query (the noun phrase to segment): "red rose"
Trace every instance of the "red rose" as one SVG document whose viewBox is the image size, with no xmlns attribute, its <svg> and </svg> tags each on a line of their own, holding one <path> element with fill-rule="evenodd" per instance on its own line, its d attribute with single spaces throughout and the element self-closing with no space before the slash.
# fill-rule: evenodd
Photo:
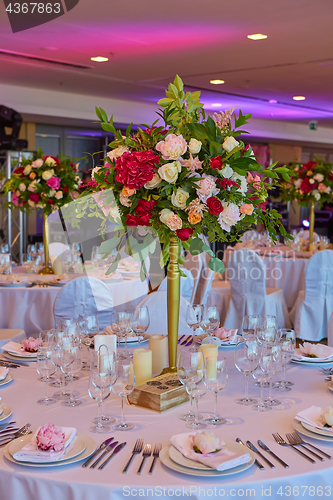
<svg viewBox="0 0 333 500">
<path fill-rule="evenodd" d="M 51 205 L 54 203 L 54 199 L 53 201 L 51 198 L 47 200 L 47 203 Z"/>
<path fill-rule="evenodd" d="M 240 188 L 239 184 L 236 182 L 230 179 L 223 179 L 219 181 L 217 181 L 217 184 L 223 189 L 227 189 L 228 187 L 235 186 L 239 188 Z"/>
<path fill-rule="evenodd" d="M 207 199 L 206 203 L 208 207 L 210 213 L 214 215 L 218 215 L 223 211 L 223 207 L 221 201 L 217 198 L 213 196 L 211 196 L 211 197 Z"/>
<path fill-rule="evenodd" d="M 29 193 L 29 196 L 30 200 L 36 203 L 38 203 L 40 200 L 40 195 L 37 193 Z"/>
<path fill-rule="evenodd" d="M 15 174 L 22 174 L 24 170 L 24 169 L 23 167 L 19 167 L 17 168 L 12 172 Z"/>
<path fill-rule="evenodd" d="M 74 172 L 77 172 L 77 168 L 75 164 L 71 163 L 69 165 L 71 166 Z"/>
<path fill-rule="evenodd" d="M 131 189 L 138 189 L 152 179 L 157 167 L 154 165 L 159 162 L 159 157 L 151 149 L 146 151 L 126 152 L 120 157 L 116 159 L 115 169 L 117 173 L 116 180 Z"/>
<path fill-rule="evenodd" d="M 311 184 L 310 181 L 311 180 L 307 177 L 302 180 L 302 183 L 300 187 L 300 191 L 302 191 L 302 193 L 308 193 L 315 189 L 317 185 L 317 184 L 316 180 L 315 182 Z"/>
<path fill-rule="evenodd" d="M 137 205 L 135 209 L 136 213 L 140 216 L 142 215 L 146 215 L 147 213 L 151 212 L 156 204 L 156 201 L 154 200 L 150 201 L 144 200 L 138 200 L 138 201 Z"/>
<path fill-rule="evenodd" d="M 210 159 L 210 166 L 215 170 L 219 170 L 223 167 L 223 163 L 221 155 L 216 157 Z"/>
<path fill-rule="evenodd" d="M 138 217 L 138 225 L 145 226 L 150 226 L 150 214 L 145 214 L 147 215 L 142 215 Z"/>
<path fill-rule="evenodd" d="M 264 211 L 265 213 L 266 209 L 266 202 L 262 202 L 260 203 L 259 204 L 260 208 L 261 206 L 262 211 Z"/>
<path fill-rule="evenodd" d="M 304 168 L 304 169 L 313 171 L 315 166 L 317 165 L 317 162 L 315 161 L 310 161 L 305 164 L 304 164 L 302 168 Z"/>
<path fill-rule="evenodd" d="M 69 188 L 65 186 L 61 187 L 61 188 L 63 192 L 63 193 L 67 193 L 69 190 Z"/>
<path fill-rule="evenodd" d="M 189 228 L 184 228 L 176 230 L 177 237 L 181 240 L 186 242 L 193 233 L 193 229 Z"/>
<path fill-rule="evenodd" d="M 137 226 L 138 224 L 138 217 L 135 216 L 130 214 L 127 214 L 126 217 L 126 222 L 127 226 Z"/>
<path fill-rule="evenodd" d="M 329 174 L 329 178 L 328 176 L 329 180 L 329 181 L 333 181 L 333 174 L 332 170 Z"/>
</svg>

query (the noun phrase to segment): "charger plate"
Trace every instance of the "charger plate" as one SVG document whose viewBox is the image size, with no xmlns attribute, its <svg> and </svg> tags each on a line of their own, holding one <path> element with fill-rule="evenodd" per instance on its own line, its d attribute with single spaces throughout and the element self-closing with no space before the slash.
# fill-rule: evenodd
<svg viewBox="0 0 333 500">
<path fill-rule="evenodd" d="M 317 432 L 315 432 L 313 427 L 306 424 L 303 424 L 295 419 L 294 419 L 292 423 L 294 428 L 300 433 L 308 437 L 310 437 L 316 439 L 333 443 L 333 433 L 329 433 L 328 431 L 320 431 L 319 429 L 316 429 Z M 324 432 L 328 433 L 324 435 Z"/>
<path fill-rule="evenodd" d="M 4 377 L 6 378 L 0 381 L 0 386 L 6 385 L 12 381 L 13 380 L 13 376 L 9 371 L 7 375 L 8 376 Z"/>
</svg>

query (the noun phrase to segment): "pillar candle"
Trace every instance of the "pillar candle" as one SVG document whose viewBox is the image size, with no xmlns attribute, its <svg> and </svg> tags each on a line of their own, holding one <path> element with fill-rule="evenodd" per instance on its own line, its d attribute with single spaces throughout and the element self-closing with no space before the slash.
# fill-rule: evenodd
<svg viewBox="0 0 333 500">
<path fill-rule="evenodd" d="M 200 350 L 203 352 L 204 362 L 205 362 L 207 357 L 216 357 L 217 359 L 218 353 L 218 346 L 214 344 L 203 344 L 200 346 Z"/>
<path fill-rule="evenodd" d="M 214 357 L 208 356 L 207 355 L 206 362 L 206 369 L 207 379 L 212 380 L 216 379 L 217 375 L 217 357 L 213 356 Z"/>
<path fill-rule="evenodd" d="M 63 270 L 63 261 L 58 259 L 55 259 L 52 264 L 52 268 L 53 268 L 55 274 L 57 275 L 61 275 Z"/>
<path fill-rule="evenodd" d="M 152 378 L 152 350 L 146 350 L 142 348 L 138 348 L 133 351 L 133 360 L 135 379 L 135 386 L 139 386 L 144 384 L 144 383 Z"/>
<path fill-rule="evenodd" d="M 155 374 L 159 374 L 167 365 L 167 337 L 160 335 L 149 335 L 149 348 L 152 352 L 152 372 Z"/>
<path fill-rule="evenodd" d="M 105 345 L 108 348 L 109 352 L 116 352 L 117 336 L 113 334 L 111 335 L 95 335 L 94 337 L 95 351 L 97 351 L 101 345 Z"/>
</svg>

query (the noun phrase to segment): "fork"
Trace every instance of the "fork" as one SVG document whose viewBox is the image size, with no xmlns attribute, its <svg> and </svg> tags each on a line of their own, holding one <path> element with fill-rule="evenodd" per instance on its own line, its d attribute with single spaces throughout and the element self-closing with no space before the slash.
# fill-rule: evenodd
<svg viewBox="0 0 333 500">
<path fill-rule="evenodd" d="M 123 470 L 122 473 L 126 473 L 129 466 L 135 454 L 141 453 L 143 446 L 143 439 L 137 439 L 133 448 L 131 456 L 128 461 Z"/>
<path fill-rule="evenodd" d="M 10 434 L 4 437 L 0 442 L 0 446 L 3 446 L 7 444 L 15 439 L 32 433 L 33 432 L 29 430 L 29 426 L 30 428 L 31 424 L 26 424 L 25 426 L 20 429 L 16 432 L 12 434 Z"/>
<path fill-rule="evenodd" d="M 315 462 L 316 464 L 315 460 L 314 460 L 300 450 L 298 449 L 292 444 L 287 443 L 278 433 L 272 433 L 273 437 L 278 444 L 282 446 L 289 446 L 291 447 L 305 458 L 314 464 Z"/>
<path fill-rule="evenodd" d="M 331 460 L 332 460 L 333 457 L 326 453 L 320 449 L 316 447 L 310 443 L 304 441 L 298 433 L 296 430 L 293 434 L 294 439 L 298 441 L 294 444 L 297 445 L 297 444 L 310 446 L 323 455 L 327 458 Z M 310 451 L 309 449 L 308 451 Z"/>
<path fill-rule="evenodd" d="M 313 451 L 312 451 L 305 446 L 299 442 L 299 440 L 297 436 L 295 437 L 293 433 L 287 433 L 286 436 L 289 443 L 296 446 L 297 445 L 302 446 L 302 448 L 303 448 L 311 454 L 313 455 L 321 461 L 324 461 L 324 458 L 319 455 Z"/>
<path fill-rule="evenodd" d="M 156 443 L 153 452 L 153 457 L 154 457 L 152 461 L 151 466 L 148 473 L 151 474 L 152 474 L 153 468 L 156 460 L 159 456 L 160 451 L 161 451 L 162 446 L 159 442 L 157 445 Z"/>
<path fill-rule="evenodd" d="M 147 443 L 144 447 L 142 454 L 143 456 L 141 463 L 138 470 L 137 469 L 137 474 L 140 474 L 146 457 L 152 456 L 151 455 L 151 444 L 149 444 Z"/>
</svg>

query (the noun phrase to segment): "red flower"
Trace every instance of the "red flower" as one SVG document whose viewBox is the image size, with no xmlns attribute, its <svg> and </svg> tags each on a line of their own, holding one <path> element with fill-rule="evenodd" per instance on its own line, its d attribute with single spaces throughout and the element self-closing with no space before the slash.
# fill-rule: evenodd
<svg viewBox="0 0 333 500">
<path fill-rule="evenodd" d="M 260 203 L 259 204 L 260 208 L 261 206 L 262 211 L 264 211 L 265 213 L 266 209 L 266 202 L 262 202 Z"/>
<path fill-rule="evenodd" d="M 218 215 L 223 211 L 223 207 L 221 201 L 217 198 L 213 196 L 211 196 L 211 197 L 207 199 L 206 203 L 208 207 L 210 213 L 214 215 Z"/>
<path fill-rule="evenodd" d="M 315 166 L 317 165 L 317 162 L 315 161 L 311 161 L 307 162 L 307 163 L 303 165 L 302 169 L 310 170 L 313 171 Z"/>
<path fill-rule="evenodd" d="M 179 239 L 183 241 L 187 241 L 189 238 L 193 233 L 193 229 L 191 228 L 184 228 L 176 230 L 176 233 Z"/>
<path fill-rule="evenodd" d="M 329 181 L 333 181 L 333 173 L 332 170 L 329 174 L 329 178 L 328 176 Z"/>
<path fill-rule="evenodd" d="M 135 216 L 130 214 L 127 214 L 126 217 L 126 222 L 127 226 L 137 226 L 138 224 L 138 217 Z"/>
<path fill-rule="evenodd" d="M 138 217 L 138 225 L 145 226 L 150 226 L 150 214 L 145 214 L 147 215 L 142 215 Z"/>
<path fill-rule="evenodd" d="M 156 201 L 154 200 L 150 201 L 144 200 L 138 200 L 138 201 L 137 205 L 135 209 L 136 213 L 140 216 L 145 215 L 151 212 L 156 204 Z"/>
<path fill-rule="evenodd" d="M 146 151 L 126 152 L 120 157 L 116 159 L 115 169 L 117 173 L 116 180 L 131 189 L 138 189 L 153 178 L 156 168 L 155 164 L 159 162 L 159 157 L 151 149 Z"/>
<path fill-rule="evenodd" d="M 54 203 L 54 200 L 50 198 L 50 199 L 47 200 L 47 203 L 51 205 Z"/>
<path fill-rule="evenodd" d="M 29 193 L 29 196 L 30 200 L 36 203 L 38 203 L 40 199 L 40 195 L 37 193 Z"/>
<path fill-rule="evenodd" d="M 63 193 L 67 193 L 69 190 L 69 188 L 65 186 L 61 187 L 61 188 L 63 192 Z"/>
<path fill-rule="evenodd" d="M 23 167 L 19 167 L 17 168 L 12 172 L 15 174 L 22 174 L 24 170 L 24 169 Z"/>
<path fill-rule="evenodd" d="M 238 184 L 234 181 L 230 179 L 223 179 L 219 181 L 217 181 L 217 183 L 222 189 L 226 189 L 231 186 L 235 186 L 239 188 L 240 188 L 239 184 Z"/>
<path fill-rule="evenodd" d="M 74 172 L 77 172 L 77 168 L 75 164 L 71 163 L 69 165 L 71 166 Z"/>
<path fill-rule="evenodd" d="M 210 166 L 215 170 L 219 170 L 223 167 L 223 163 L 222 158 L 221 156 L 216 156 L 218 157 L 214 157 L 209 160 L 210 162 Z"/>
<path fill-rule="evenodd" d="M 315 189 L 317 185 L 317 184 L 316 180 L 315 182 L 311 184 L 310 181 L 311 180 L 307 177 L 302 180 L 302 183 L 300 187 L 300 191 L 302 191 L 302 193 L 308 193 Z"/>
</svg>

